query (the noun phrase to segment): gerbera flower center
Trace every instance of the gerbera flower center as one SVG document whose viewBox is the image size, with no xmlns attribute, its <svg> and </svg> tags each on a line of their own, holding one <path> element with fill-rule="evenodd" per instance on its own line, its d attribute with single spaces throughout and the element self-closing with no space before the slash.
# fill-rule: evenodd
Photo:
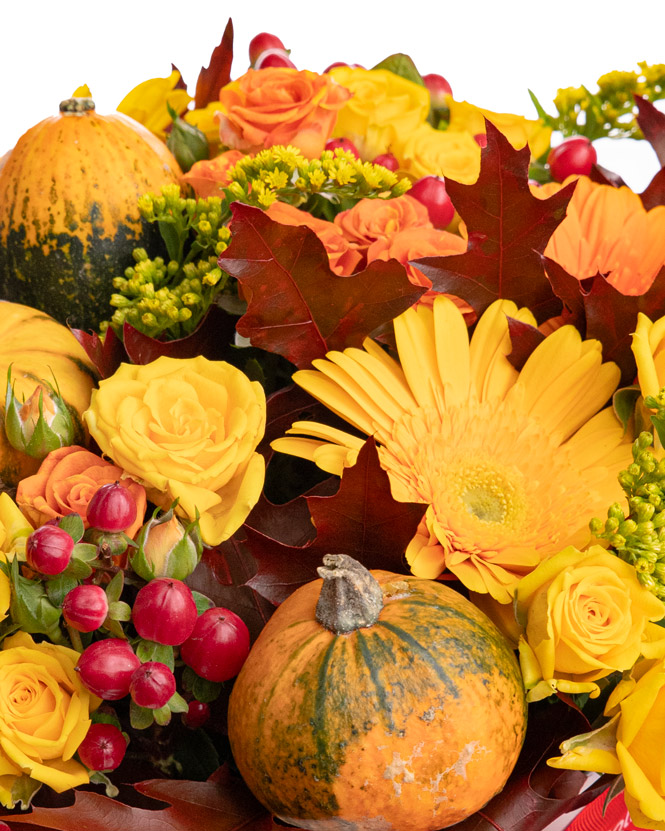
<svg viewBox="0 0 665 831">
<path fill-rule="evenodd" d="M 524 511 L 523 489 L 517 480 L 516 471 L 510 472 L 501 466 L 482 461 L 463 460 L 454 476 L 450 477 L 450 482 L 468 513 L 487 523 L 513 524 L 520 519 Z"/>
</svg>

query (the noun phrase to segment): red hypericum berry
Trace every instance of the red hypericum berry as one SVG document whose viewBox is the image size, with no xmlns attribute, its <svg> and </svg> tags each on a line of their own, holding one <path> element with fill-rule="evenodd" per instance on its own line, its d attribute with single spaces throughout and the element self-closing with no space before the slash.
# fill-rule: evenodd
<svg viewBox="0 0 665 831">
<path fill-rule="evenodd" d="M 399 161 L 392 153 L 388 153 L 378 155 L 373 161 L 373 164 L 380 165 L 393 172 L 397 171 L 399 168 Z"/>
<path fill-rule="evenodd" d="M 563 182 L 569 175 L 589 175 L 593 164 L 597 163 L 597 153 L 589 139 L 583 136 L 577 136 L 565 140 L 557 146 L 551 149 L 547 161 L 553 179 L 558 182 Z"/>
<path fill-rule="evenodd" d="M 111 638 L 94 642 L 84 650 L 78 661 L 77 668 L 81 680 L 88 690 L 105 700 L 119 700 L 128 694 L 132 675 L 141 663 L 127 641 L 116 638 Z"/>
<path fill-rule="evenodd" d="M 355 158 L 360 159 L 360 155 L 356 147 L 353 142 L 346 138 L 331 138 L 325 142 L 325 149 L 328 150 L 333 151 L 338 148 L 353 154 Z"/>
<path fill-rule="evenodd" d="M 435 227 L 441 229 L 447 227 L 454 217 L 455 209 L 447 193 L 444 179 L 436 176 L 426 176 L 415 182 L 408 193 L 420 202 L 427 208 L 430 220 Z"/>
<path fill-rule="evenodd" d="M 34 571 L 47 575 L 58 575 L 66 569 L 70 561 L 74 546 L 74 540 L 65 530 L 53 525 L 43 525 L 30 534 L 26 543 L 26 559 L 28 564 Z"/>
<path fill-rule="evenodd" d="M 210 681 L 219 682 L 225 681 L 237 675 L 249 653 L 250 637 L 247 627 L 240 617 L 228 609 L 216 607 L 208 610 L 199 616 L 191 636 L 181 645 L 180 654 L 183 661 L 200 676 Z"/>
<path fill-rule="evenodd" d="M 183 722 L 185 726 L 193 730 L 200 728 L 209 720 L 210 714 L 210 708 L 208 704 L 194 699 L 188 703 L 188 712 L 183 715 Z"/>
<path fill-rule="evenodd" d="M 138 592 L 132 610 L 132 620 L 139 636 L 142 638 L 166 645 L 179 645 L 189 637 L 193 630 L 197 619 L 197 609 L 190 589 L 185 583 L 174 578 L 160 578 L 151 581 Z"/>
<path fill-rule="evenodd" d="M 91 527 L 105 532 L 114 533 L 124 531 L 135 522 L 137 514 L 136 502 L 128 490 L 117 481 L 101 486 L 92 497 L 87 508 L 87 521 Z"/>
<path fill-rule="evenodd" d="M 123 760 L 127 746 L 125 738 L 120 730 L 115 725 L 106 723 L 97 723 L 91 725 L 77 752 L 82 763 L 92 771 L 111 771 L 117 768 Z"/>
<path fill-rule="evenodd" d="M 481 148 L 485 148 L 487 145 L 487 137 L 485 133 L 474 134 L 474 139 Z"/>
<path fill-rule="evenodd" d="M 68 625 L 80 632 L 92 632 L 102 625 L 108 614 L 108 601 L 106 593 L 100 586 L 92 584 L 76 586 L 65 595 L 62 606 L 63 617 Z"/>
<path fill-rule="evenodd" d="M 436 108 L 439 108 L 447 106 L 445 95 L 452 95 L 452 90 L 449 83 L 443 76 L 433 73 L 423 76 L 424 83 L 430 94 L 431 105 Z"/>
<path fill-rule="evenodd" d="M 296 68 L 295 64 L 291 61 L 287 52 L 282 49 L 276 48 L 274 49 L 269 49 L 261 53 L 254 64 L 254 69 L 258 70 L 271 67 L 282 68 Z"/>
<path fill-rule="evenodd" d="M 176 690 L 176 680 L 171 670 L 164 663 L 151 661 L 144 663 L 134 671 L 130 684 L 130 694 L 134 702 L 139 706 L 151 709 L 158 709 L 166 705 Z"/>
<path fill-rule="evenodd" d="M 258 34 L 250 41 L 249 48 L 249 55 L 250 65 L 254 65 L 256 61 L 263 52 L 270 49 L 279 49 L 286 52 L 284 44 L 278 37 L 269 33 L 263 32 Z"/>
<path fill-rule="evenodd" d="M 347 67 L 353 69 L 364 69 L 363 65 L 355 64 L 349 64 L 346 62 L 340 61 L 336 61 L 331 64 L 325 69 L 324 69 L 322 74 L 325 74 L 336 68 L 341 67 Z"/>
</svg>

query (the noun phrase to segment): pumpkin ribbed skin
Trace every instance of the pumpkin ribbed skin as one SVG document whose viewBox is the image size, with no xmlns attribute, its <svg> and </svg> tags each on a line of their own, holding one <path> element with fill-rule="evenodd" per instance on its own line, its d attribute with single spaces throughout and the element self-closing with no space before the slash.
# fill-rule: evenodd
<svg viewBox="0 0 665 831">
<path fill-rule="evenodd" d="M 320 579 L 297 590 L 276 610 L 257 640 L 233 687 L 228 714 L 229 739 L 237 766 L 254 795 L 278 817 L 301 828 L 324 831 L 433 831 L 458 822 L 476 811 L 503 787 L 518 757 L 526 726 L 526 706 L 521 676 L 513 651 L 488 618 L 460 595 L 439 583 L 385 572 L 371 572 L 384 589 L 391 583 L 398 592 L 384 597 L 384 607 L 376 624 L 337 636 L 315 621 L 315 608 L 322 583 Z"/>
<path fill-rule="evenodd" d="M 0 382 L 2 389 L 0 404 L 0 479 L 7 485 L 15 486 L 19 480 L 38 471 L 40 461 L 16 450 L 8 443 L 4 428 L 4 395 L 9 364 L 15 393 L 19 401 L 30 396 L 43 379 L 52 385 L 55 377 L 62 396 L 83 435 L 81 414 L 89 405 L 92 390 L 97 379 L 94 368 L 82 347 L 68 329 L 44 313 L 20 304 L 0 301 Z"/>
<path fill-rule="evenodd" d="M 0 297 L 43 309 L 64 323 L 68 318 L 80 328 L 96 327 L 99 321 L 111 316 L 112 277 L 122 275 L 132 263 L 131 250 L 139 244 L 149 249 L 157 243 L 158 231 L 139 217 L 137 198 L 147 192 L 159 193 L 162 185 L 178 182 L 179 166 L 164 144 L 134 120 L 119 113 L 103 116 L 92 110 L 77 113 L 64 112 L 40 122 L 21 137 L 0 170 Z"/>
</svg>

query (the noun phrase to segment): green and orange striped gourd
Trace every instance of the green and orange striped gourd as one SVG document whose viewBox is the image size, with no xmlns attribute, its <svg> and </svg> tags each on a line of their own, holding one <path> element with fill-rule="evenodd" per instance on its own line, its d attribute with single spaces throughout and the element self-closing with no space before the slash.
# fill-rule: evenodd
<svg viewBox="0 0 665 831">
<path fill-rule="evenodd" d="M 437 582 L 380 571 L 371 572 L 346 555 L 326 555 L 319 579 L 296 590 L 276 611 L 259 636 L 233 687 L 228 714 L 228 731 L 235 762 L 254 795 L 279 818 L 298 827 L 320 831 L 431 831 L 457 823 L 485 805 L 504 785 L 517 760 L 526 729 L 526 705 L 521 676 L 513 650 L 491 621 L 460 594 Z"/>
<path fill-rule="evenodd" d="M 159 193 L 163 185 L 177 183 L 181 170 L 167 147 L 140 124 L 123 114 L 98 115 L 90 98 L 74 98 L 61 102 L 59 115 L 45 119 L 24 134 L 0 165 L 0 297 L 47 311 L 63 323 L 68 321 L 80 328 L 96 327 L 100 320 L 110 317 L 113 276 L 122 276 L 127 267 L 133 265 L 132 249 L 140 245 L 152 251 L 159 244 L 157 226 L 149 225 L 139 216 L 138 197 L 147 192 Z"/>
</svg>

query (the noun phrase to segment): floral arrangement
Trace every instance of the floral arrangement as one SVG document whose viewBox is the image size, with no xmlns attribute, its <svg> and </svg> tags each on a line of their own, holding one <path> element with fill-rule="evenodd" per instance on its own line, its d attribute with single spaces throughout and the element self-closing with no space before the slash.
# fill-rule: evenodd
<svg viewBox="0 0 665 831">
<path fill-rule="evenodd" d="M 280 39 L 262 32 L 250 43 L 250 68 L 232 79 L 232 21 L 191 93 L 178 72 L 138 84 L 117 107 L 145 152 L 158 155 L 156 187 L 146 188 L 141 160 L 130 158 L 133 186 L 81 144 L 64 137 L 97 117 L 87 87 L 62 104 L 58 137 L 48 140 L 48 120 L 27 133 L 0 166 L 0 283 L 5 333 L 0 335 L 0 363 L 7 374 L 0 465 L 0 828 L 272 828 L 543 831 L 571 827 L 592 808 L 626 827 L 665 829 L 665 573 L 665 117 L 652 102 L 665 97 L 665 65 L 602 76 L 597 91 L 560 89 L 552 116 L 534 97 L 535 117 L 490 112 L 456 98 L 443 76 L 422 76 L 409 56 L 394 54 L 373 69 L 339 64 L 320 72 L 297 69 Z M 593 141 L 601 136 L 648 140 L 658 157 L 653 181 L 639 194 L 598 164 Z M 122 212 L 58 180 L 59 159 L 72 151 L 83 176 L 102 176 L 100 193 L 122 189 Z M 51 140 L 53 186 L 44 217 L 31 176 Z M 111 147 L 115 128 L 95 121 Z M 30 276 L 34 261 L 49 279 Z"/>
</svg>

